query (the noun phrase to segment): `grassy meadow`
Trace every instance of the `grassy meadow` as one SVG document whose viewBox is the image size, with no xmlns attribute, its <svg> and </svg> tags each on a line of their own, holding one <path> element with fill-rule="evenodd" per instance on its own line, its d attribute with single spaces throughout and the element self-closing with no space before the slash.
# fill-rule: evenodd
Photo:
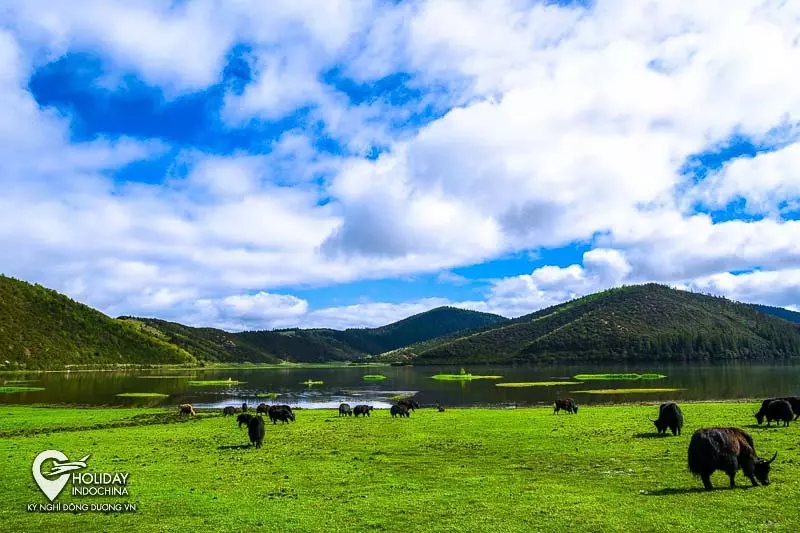
<svg viewBox="0 0 800 533">
<path fill-rule="evenodd" d="M 333 410 L 296 411 L 296 424 L 267 426 L 263 449 L 249 448 L 246 429 L 237 429 L 235 418 L 201 410 L 196 418 L 180 420 L 173 409 L 78 409 L 0 405 L 0 452 L 5 459 L 0 475 L 4 498 L 0 507 L 0 531 L 256 531 L 690 531 L 800 531 L 800 423 L 786 428 L 752 428 L 754 403 L 682 403 L 686 423 L 682 437 L 658 437 L 647 416 L 656 416 L 657 405 L 598 407 L 582 406 L 578 415 L 552 415 L 552 408 L 418 410 L 408 419 L 392 419 L 386 411 L 373 411 L 371 418 L 339 418 Z M 45 449 L 61 450 L 72 460 L 91 453 L 88 472 L 130 472 L 129 498 L 70 496 L 69 484 L 57 501 L 138 502 L 137 513 L 26 513 L 25 504 L 47 502 L 33 481 L 30 467 L 35 456 Z M 769 487 L 750 488 L 740 471 L 737 490 L 727 489 L 727 477 L 719 472 L 711 479 L 719 489 L 708 494 L 686 468 L 686 449 L 695 428 L 712 425 L 738 425 L 753 434 L 757 451 L 764 456 L 778 450 Z"/>
</svg>

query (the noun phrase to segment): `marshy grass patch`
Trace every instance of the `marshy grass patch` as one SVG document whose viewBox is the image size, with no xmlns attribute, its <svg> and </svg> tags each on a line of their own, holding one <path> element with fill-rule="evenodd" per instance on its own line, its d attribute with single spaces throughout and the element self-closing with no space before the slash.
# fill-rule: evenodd
<svg viewBox="0 0 800 533">
<path fill-rule="evenodd" d="M 325 382 L 321 381 L 309 380 L 311 379 L 301 382 L 301 383 L 309 387 L 317 385 L 321 385 Z"/>
<path fill-rule="evenodd" d="M 142 376 L 135 376 L 139 379 L 186 379 L 187 376 L 173 375 L 146 375 Z"/>
<path fill-rule="evenodd" d="M 147 398 L 151 399 L 160 398 L 166 398 L 170 396 L 162 393 L 148 392 L 131 392 L 129 393 L 122 393 L 116 394 L 117 397 L 126 398 Z"/>
<path fill-rule="evenodd" d="M 386 380 L 388 376 L 374 374 L 376 375 L 365 375 L 361 378 L 365 381 L 379 381 Z"/>
<path fill-rule="evenodd" d="M 0 386 L 0 393 L 8 393 L 31 392 L 37 392 L 47 390 L 43 387 L 21 386 Z"/>
<path fill-rule="evenodd" d="M 233 380 L 231 377 L 226 380 L 191 380 L 187 382 L 188 385 L 193 386 L 231 386 L 244 384 L 247 382 Z"/>
<path fill-rule="evenodd" d="M 258 398 L 271 399 L 277 399 L 277 398 L 280 394 L 276 392 L 268 392 L 266 393 L 260 393 L 256 394 L 257 399 Z"/>
<path fill-rule="evenodd" d="M 578 393 L 602 395 L 627 394 L 638 394 L 661 393 L 685 391 L 685 388 L 621 388 L 617 389 L 606 389 L 586 390 L 572 391 Z"/>
<path fill-rule="evenodd" d="M 15 380 L 4 380 L 3 384 L 6 385 L 16 385 L 28 383 L 34 383 L 40 381 L 37 379 L 17 379 Z"/>
<path fill-rule="evenodd" d="M 514 388 L 539 387 L 578 385 L 583 384 L 583 382 L 575 381 L 543 381 L 541 382 L 521 382 L 497 383 L 495 387 Z"/>
<path fill-rule="evenodd" d="M 598 374 L 580 374 L 573 376 L 573 379 L 580 381 L 601 380 L 628 380 L 632 381 L 641 380 L 652 380 L 663 379 L 667 377 L 666 375 L 654 373 L 646 373 L 642 374 L 634 373 L 600 373 Z"/>
<path fill-rule="evenodd" d="M 387 399 L 391 401 L 397 401 L 414 397 L 417 394 L 414 392 L 409 392 L 407 393 L 403 393 L 390 396 Z"/>
<path fill-rule="evenodd" d="M 479 380 L 483 379 L 485 380 L 502 379 L 504 376 L 483 375 L 463 374 L 439 374 L 432 376 L 432 379 L 443 381 L 462 381 Z"/>
</svg>

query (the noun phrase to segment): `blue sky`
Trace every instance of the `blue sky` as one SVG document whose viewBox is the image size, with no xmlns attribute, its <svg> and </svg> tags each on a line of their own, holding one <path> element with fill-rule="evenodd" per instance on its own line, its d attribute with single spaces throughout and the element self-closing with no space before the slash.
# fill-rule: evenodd
<svg viewBox="0 0 800 533">
<path fill-rule="evenodd" d="M 134 5 L 125 2 L 47 3 L 51 19 L 38 17 L 38 2 L 12 2 L 0 19 L 0 96 L 11 110 L 0 122 L 3 145 L 0 208 L 0 272 L 49 286 L 112 315 L 142 315 L 231 329 L 301 326 L 352 327 L 380 325 L 443 304 L 515 316 L 615 285 L 654 281 L 743 300 L 795 308 L 800 304 L 800 147 L 797 143 L 800 101 L 793 90 L 796 74 L 777 67 L 800 59 L 792 43 L 797 6 L 772 4 L 756 11 L 747 0 L 726 2 L 722 11 L 709 4 L 614 0 L 606 2 L 333 2 L 311 9 L 297 2 L 179 3 L 149 0 Z"/>
</svg>

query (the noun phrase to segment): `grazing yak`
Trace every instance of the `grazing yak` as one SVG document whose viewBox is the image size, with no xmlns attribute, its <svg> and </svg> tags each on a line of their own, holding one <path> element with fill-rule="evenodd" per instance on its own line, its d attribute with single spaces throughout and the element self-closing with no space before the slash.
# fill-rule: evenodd
<svg viewBox="0 0 800 533">
<path fill-rule="evenodd" d="M 759 425 L 760 425 L 765 417 L 767 421 L 767 426 L 769 426 L 772 421 L 783 422 L 783 426 L 788 426 L 795 414 L 789 401 L 782 399 L 770 401 L 767 405 L 765 409 L 763 405 L 760 412 L 755 414 Z"/>
<path fill-rule="evenodd" d="M 265 432 L 265 425 L 262 417 L 254 416 L 248 423 L 248 432 L 251 444 L 257 448 L 261 448 Z"/>
<path fill-rule="evenodd" d="M 777 400 L 786 400 L 790 405 L 794 414 L 794 420 L 800 419 L 800 397 L 796 396 L 791 396 L 787 397 L 782 397 L 768 398 L 763 401 L 760 410 L 753 413 L 759 425 L 761 425 L 767 414 L 767 409 L 770 403 Z"/>
<path fill-rule="evenodd" d="M 264 403 L 260 403 L 256 408 L 256 413 L 259 414 L 264 414 L 268 413 L 269 406 Z"/>
<path fill-rule="evenodd" d="M 411 411 L 415 411 L 416 408 L 420 408 L 419 403 L 411 398 L 405 398 L 398 401 L 397 404 L 405 406 L 407 410 Z"/>
<path fill-rule="evenodd" d="M 672 402 L 668 402 L 660 404 L 659 412 L 659 416 L 657 420 L 648 419 L 653 422 L 659 434 L 665 434 L 669 428 L 674 436 L 680 436 L 683 423 L 683 418 L 682 411 L 676 403 Z"/>
<path fill-rule="evenodd" d="M 249 426 L 250 421 L 254 418 L 256 418 L 255 416 L 247 413 L 243 413 L 238 415 L 237 420 L 240 430 L 243 424 Z"/>
<path fill-rule="evenodd" d="M 339 407 L 339 416 L 352 416 L 353 412 L 350 405 L 346 403 L 342 403 Z"/>
<path fill-rule="evenodd" d="M 578 406 L 576 402 L 571 398 L 564 399 L 556 399 L 554 409 L 554 414 L 556 414 L 562 409 L 566 411 L 571 414 L 577 414 L 578 410 Z"/>
<path fill-rule="evenodd" d="M 401 418 L 410 416 L 408 408 L 403 404 L 397 403 L 390 408 L 390 413 L 393 418 L 399 415 Z"/>
<path fill-rule="evenodd" d="M 692 436 L 688 450 L 688 465 L 691 472 L 700 476 L 706 490 L 714 489 L 709 478 L 717 470 L 722 470 L 730 477 L 730 487 L 735 487 L 735 476 L 740 467 L 753 486 L 769 484 L 770 465 L 775 460 L 777 453 L 769 460 L 761 459 L 757 456 L 752 438 L 748 433 L 739 428 L 731 427 L 713 427 L 698 429 Z"/>
<path fill-rule="evenodd" d="M 291 409 L 283 405 L 279 406 L 275 405 L 270 407 L 268 411 L 268 415 L 273 424 L 276 424 L 279 419 L 282 423 L 295 422 L 295 417 Z"/>
<path fill-rule="evenodd" d="M 196 414 L 191 404 L 181 404 L 179 407 L 179 415 L 183 416 L 184 415 L 196 416 Z"/>
<path fill-rule="evenodd" d="M 248 406 L 246 402 L 242 404 L 241 409 L 243 413 L 246 413 L 248 410 Z"/>
<path fill-rule="evenodd" d="M 443 406 L 439 405 L 436 407 L 438 408 L 438 412 L 445 412 L 445 408 Z"/>
<path fill-rule="evenodd" d="M 354 407 L 353 412 L 356 418 L 360 415 L 370 417 L 370 412 L 374 407 L 367 405 L 358 405 Z"/>
<path fill-rule="evenodd" d="M 236 408 L 232 406 L 227 406 L 222 409 L 223 416 L 233 416 L 236 412 Z"/>
</svg>

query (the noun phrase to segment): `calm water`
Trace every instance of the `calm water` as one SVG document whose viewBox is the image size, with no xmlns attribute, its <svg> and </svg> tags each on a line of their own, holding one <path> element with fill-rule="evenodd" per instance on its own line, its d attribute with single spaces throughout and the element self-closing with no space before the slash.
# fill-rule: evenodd
<svg viewBox="0 0 800 533">
<path fill-rule="evenodd" d="M 137 405 L 166 406 L 189 402 L 200 407 L 220 407 L 232 404 L 285 403 L 306 408 L 333 408 L 343 401 L 351 403 L 370 403 L 376 408 L 388 408 L 391 396 L 416 391 L 418 400 L 422 405 L 440 403 L 446 406 L 494 405 L 498 406 L 551 404 L 554 398 L 567 395 L 574 397 L 579 404 L 647 401 L 758 398 L 779 395 L 800 394 L 800 364 L 651 365 L 561 366 L 537 367 L 516 366 L 480 367 L 467 368 L 474 374 L 503 376 L 502 380 L 479 380 L 468 382 L 443 382 L 429 378 L 438 372 L 457 373 L 458 367 L 418 367 L 220 370 L 181 372 L 150 371 L 146 372 L 92 372 L 48 373 L 0 376 L 0 385 L 9 380 L 34 380 L 20 385 L 44 387 L 44 391 L 20 393 L 0 393 L 0 403 L 28 404 L 57 403 L 92 405 Z M 581 373 L 607 373 L 654 372 L 668 375 L 665 379 L 649 381 L 587 381 L 579 385 L 509 389 L 494 386 L 499 382 L 562 381 Z M 591 389 L 638 388 L 643 387 L 678 388 L 687 390 L 664 393 L 596 395 L 576 392 Z M 235 386 L 194 387 L 187 384 L 190 379 L 205 380 L 230 378 L 247 383 Z M 156 392 L 170 395 L 162 400 L 123 399 L 115 395 L 126 392 Z M 380 382 L 364 382 L 362 375 L 379 373 L 389 378 Z M 256 394 L 279 392 L 278 400 L 260 399 Z M 325 382 L 310 388 L 300 383 L 308 379 Z M 167 378 L 147 378 L 143 376 L 162 376 L 175 375 Z"/>
</svg>

